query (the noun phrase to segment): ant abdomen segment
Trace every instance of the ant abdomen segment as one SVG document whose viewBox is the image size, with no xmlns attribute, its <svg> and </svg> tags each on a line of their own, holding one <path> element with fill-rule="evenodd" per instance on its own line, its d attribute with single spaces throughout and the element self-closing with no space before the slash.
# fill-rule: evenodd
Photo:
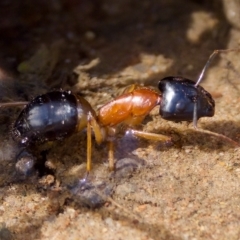
<svg viewBox="0 0 240 240">
<path fill-rule="evenodd" d="M 38 96 L 28 103 L 22 111 L 15 122 L 12 131 L 12 133 L 14 140 L 26 146 L 41 143 L 48 141 L 53 141 L 62 139 L 72 134 L 77 130 L 79 131 L 86 127 L 87 123 L 87 113 L 90 112 L 95 115 L 95 113 L 88 102 L 83 98 L 79 96 L 75 95 L 68 91 L 53 91 L 48 93 Z"/>
</svg>

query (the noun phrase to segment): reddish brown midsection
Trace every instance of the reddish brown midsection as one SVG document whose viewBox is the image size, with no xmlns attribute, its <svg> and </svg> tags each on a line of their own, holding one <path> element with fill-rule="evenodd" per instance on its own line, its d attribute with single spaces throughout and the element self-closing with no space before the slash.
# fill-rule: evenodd
<svg viewBox="0 0 240 240">
<path fill-rule="evenodd" d="M 114 126 L 120 123 L 124 123 L 128 125 L 133 125 L 140 124 L 143 119 L 156 105 L 160 104 L 161 99 L 159 94 L 153 90 L 148 88 L 139 88 L 141 89 L 136 89 L 129 93 L 124 94 L 118 97 L 105 105 L 99 109 L 98 119 L 100 124 L 104 126 Z"/>
</svg>

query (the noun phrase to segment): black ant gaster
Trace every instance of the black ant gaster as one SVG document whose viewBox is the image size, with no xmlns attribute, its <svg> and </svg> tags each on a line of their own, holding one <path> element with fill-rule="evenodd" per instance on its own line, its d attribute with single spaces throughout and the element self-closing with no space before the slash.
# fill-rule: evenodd
<svg viewBox="0 0 240 240">
<path fill-rule="evenodd" d="M 84 98 L 69 91 L 54 91 L 38 96 L 28 103 L 24 102 L 2 103 L 0 107 L 7 106 L 26 105 L 16 120 L 12 130 L 13 139 L 26 148 L 40 143 L 62 139 L 74 133 L 87 128 L 87 172 L 91 171 L 91 157 L 92 139 L 91 132 L 93 131 L 97 143 L 99 144 L 105 140 L 109 143 L 109 166 L 110 170 L 114 170 L 113 144 L 116 127 L 119 124 L 124 124 L 131 129 L 134 135 L 142 138 L 161 141 L 169 141 L 170 137 L 158 134 L 145 132 L 133 129 L 136 125 L 140 124 L 153 108 L 158 105 L 160 106 L 159 112 L 162 118 L 172 121 L 193 121 L 195 128 L 197 125 L 197 120 L 202 117 L 213 117 L 215 109 L 215 103 L 211 95 L 199 85 L 208 66 L 215 55 L 220 51 L 227 51 L 225 50 L 216 50 L 210 57 L 203 69 L 197 82 L 181 77 L 166 77 L 159 81 L 159 86 L 160 94 L 151 88 L 134 85 L 128 87 L 124 93 L 100 108 L 97 114 L 88 102 Z"/>
</svg>

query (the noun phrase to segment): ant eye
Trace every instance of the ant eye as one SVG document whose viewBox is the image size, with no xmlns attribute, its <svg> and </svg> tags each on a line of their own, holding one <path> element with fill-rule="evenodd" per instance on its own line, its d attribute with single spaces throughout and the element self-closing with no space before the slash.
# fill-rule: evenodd
<svg viewBox="0 0 240 240">
<path fill-rule="evenodd" d="M 176 112 L 183 112 L 186 108 L 187 107 L 185 102 L 183 101 L 179 101 L 176 105 Z"/>
</svg>

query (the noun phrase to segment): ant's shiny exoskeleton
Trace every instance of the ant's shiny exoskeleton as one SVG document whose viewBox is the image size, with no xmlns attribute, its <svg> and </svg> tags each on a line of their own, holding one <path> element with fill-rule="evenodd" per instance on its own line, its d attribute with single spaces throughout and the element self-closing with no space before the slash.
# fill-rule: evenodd
<svg viewBox="0 0 240 240">
<path fill-rule="evenodd" d="M 197 120 L 202 117 L 213 117 L 215 109 L 215 104 L 211 95 L 199 85 L 207 68 L 215 55 L 219 52 L 224 52 L 230 50 L 216 50 L 209 58 L 200 75 L 197 82 L 192 81 L 181 77 L 167 77 L 159 81 L 159 86 L 160 93 L 150 88 L 136 85 L 132 85 L 127 88 L 124 93 L 100 108 L 97 114 L 88 102 L 84 98 L 69 91 L 54 91 L 38 96 L 29 102 L 23 102 L 3 103 L 0 106 L 9 106 L 26 105 L 15 122 L 12 131 L 13 138 L 23 146 L 28 147 L 35 144 L 62 139 L 76 132 L 87 129 L 87 172 L 91 171 L 91 157 L 92 139 L 91 132 L 93 131 L 97 143 L 99 144 L 105 140 L 109 143 L 109 167 L 112 171 L 114 168 L 113 143 L 116 132 L 116 128 L 119 124 L 123 124 L 132 129 L 143 121 L 143 120 L 155 106 L 160 105 L 159 112 L 162 118 L 172 121 L 193 121 L 194 126 L 197 127 Z M 137 130 L 132 130 L 133 135 L 147 139 L 162 141 L 170 141 L 170 137 L 159 134 L 145 132 Z M 222 137 L 221 133 L 213 135 Z"/>
</svg>

